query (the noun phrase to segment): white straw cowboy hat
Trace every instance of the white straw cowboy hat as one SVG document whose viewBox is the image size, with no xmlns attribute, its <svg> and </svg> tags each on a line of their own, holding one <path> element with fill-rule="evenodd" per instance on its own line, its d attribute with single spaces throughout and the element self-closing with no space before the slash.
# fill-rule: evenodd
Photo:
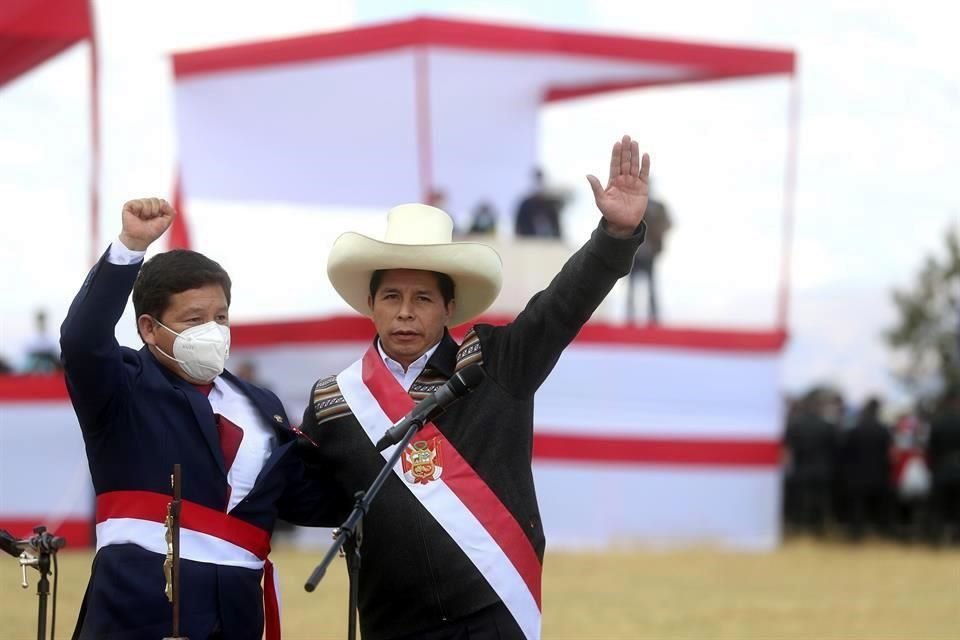
<svg viewBox="0 0 960 640">
<path fill-rule="evenodd" d="M 380 241 L 355 232 L 344 233 L 334 243 L 328 257 L 327 270 L 330 282 L 338 293 L 353 309 L 366 316 L 372 315 L 368 302 L 370 281 L 374 271 L 386 269 L 412 269 L 433 271 L 447 274 L 455 284 L 455 310 L 449 323 L 450 328 L 465 323 L 481 314 L 493 303 L 500 291 L 502 283 L 502 265 L 500 257 L 494 249 L 484 244 L 468 242 L 452 242 L 453 222 L 448 214 L 437 208 L 421 204 L 404 204 L 389 210 L 384 240 Z"/>
</svg>

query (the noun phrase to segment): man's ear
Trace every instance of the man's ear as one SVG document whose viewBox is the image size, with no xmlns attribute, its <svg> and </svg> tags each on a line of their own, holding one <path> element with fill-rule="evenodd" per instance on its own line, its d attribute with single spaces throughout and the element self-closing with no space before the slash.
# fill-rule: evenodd
<svg viewBox="0 0 960 640">
<path fill-rule="evenodd" d="M 374 299 L 372 295 L 368 295 L 368 305 L 372 313 L 374 306 Z"/>
<path fill-rule="evenodd" d="M 451 299 L 446 305 L 447 318 L 448 322 L 453 315 L 455 311 L 456 307 L 456 299 Z"/>
<path fill-rule="evenodd" d="M 158 327 L 150 314 L 141 314 L 137 320 L 137 324 L 138 332 L 143 342 L 149 345 L 156 345 L 157 342 L 156 333 Z"/>
</svg>

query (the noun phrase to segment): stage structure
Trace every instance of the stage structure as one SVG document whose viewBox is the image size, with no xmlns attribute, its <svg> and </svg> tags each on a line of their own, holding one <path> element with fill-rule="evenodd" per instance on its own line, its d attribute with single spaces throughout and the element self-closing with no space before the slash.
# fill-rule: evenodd
<svg viewBox="0 0 960 640">
<path fill-rule="evenodd" d="M 292 202 L 308 205 L 383 209 L 399 202 L 423 200 L 433 188 L 442 188 L 466 207 L 483 196 L 506 212 L 537 160 L 537 111 L 546 103 L 624 89 L 777 74 L 794 77 L 795 56 L 789 52 L 422 18 L 346 31 L 181 54 L 174 57 L 180 171 L 185 200 Z M 785 337 L 794 143 L 788 149 L 783 228 L 784 245 L 777 323 L 764 331 L 734 331 L 703 328 L 627 328 L 591 322 L 573 342 L 537 396 L 533 469 L 549 548 L 606 548 L 621 544 L 709 544 L 761 550 L 775 547 L 780 541 L 781 416 L 779 365 Z M 0 527 L 41 520 L 63 532 L 72 527 L 71 547 L 92 525 L 92 499 L 80 435 L 61 379 L 0 379 Z M 247 359 L 257 364 L 261 379 L 279 394 L 295 422 L 306 406 L 309 382 L 352 363 L 373 337 L 373 324 L 360 317 L 331 317 L 233 326 L 232 367 Z M 12 455 L 17 441 L 9 424 L 29 434 L 41 429 L 57 433 L 53 445 L 24 457 Z M 18 489 L 18 479 L 42 462 L 51 472 L 44 486 L 33 486 L 30 500 Z M 357 182 L 357 167 L 381 167 L 376 181 Z M 463 148 L 471 149 L 468 163 L 457 160 Z M 510 320 L 507 315 L 483 319 L 497 324 Z"/>
<path fill-rule="evenodd" d="M 273 202 L 382 209 L 403 202 L 429 202 L 435 189 L 446 193 L 449 210 L 467 212 L 486 200 L 499 212 L 513 211 L 517 195 L 528 191 L 531 169 L 538 165 L 538 112 L 547 104 L 630 89 L 756 77 L 785 76 L 794 80 L 788 100 L 788 123 L 777 319 L 780 329 L 786 326 L 797 128 L 796 60 L 793 51 L 738 47 L 430 18 L 415 19 L 308 36 L 183 53 L 173 56 L 178 144 L 183 198 L 241 202 Z"/>
</svg>

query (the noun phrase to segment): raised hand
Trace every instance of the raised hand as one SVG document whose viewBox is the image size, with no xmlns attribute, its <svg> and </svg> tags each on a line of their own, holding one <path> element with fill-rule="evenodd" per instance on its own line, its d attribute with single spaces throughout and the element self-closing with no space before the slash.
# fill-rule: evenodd
<svg viewBox="0 0 960 640">
<path fill-rule="evenodd" d="M 632 234 L 643 219 L 649 198 L 649 176 L 650 160 L 648 154 L 640 155 L 638 143 L 631 140 L 630 136 L 624 135 L 622 140 L 614 143 L 611 156 L 609 178 L 605 189 L 594 175 L 588 175 L 587 178 L 593 191 L 598 209 L 606 220 L 608 231 L 614 235 L 626 237 Z"/>
<path fill-rule="evenodd" d="M 124 204 L 122 215 L 122 230 L 120 236 L 120 240 L 129 250 L 145 251 L 149 245 L 157 239 L 168 229 L 177 213 L 170 204 L 163 199 L 153 198 L 144 198 L 129 201 Z"/>
</svg>

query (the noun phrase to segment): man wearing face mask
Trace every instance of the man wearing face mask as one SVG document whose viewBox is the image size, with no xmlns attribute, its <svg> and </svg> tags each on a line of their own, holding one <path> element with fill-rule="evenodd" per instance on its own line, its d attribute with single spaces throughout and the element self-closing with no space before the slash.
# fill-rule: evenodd
<svg viewBox="0 0 960 640">
<path fill-rule="evenodd" d="M 223 370 L 230 346 L 229 315 L 231 280 L 220 265 L 196 252 L 179 250 L 158 254 L 144 264 L 144 251 L 170 227 L 176 212 L 165 201 L 153 198 L 130 201 L 123 206 L 121 234 L 92 269 L 72 305 L 60 333 L 67 385 L 83 434 L 96 497 L 97 553 L 73 638 L 161 638 L 171 633 L 171 605 L 164 593 L 165 518 L 170 497 L 170 474 L 174 464 L 182 465 L 181 586 L 181 634 L 195 640 L 219 638 L 259 640 L 266 629 L 267 640 L 279 639 L 279 617 L 272 568 L 267 557 L 274 520 L 279 517 L 301 525 L 330 524 L 333 516 L 326 512 L 325 481 L 315 469 L 308 482 L 293 446 L 296 439 L 278 397 Z M 131 292 L 142 346 L 139 351 L 119 346 L 113 334 Z"/>
</svg>

